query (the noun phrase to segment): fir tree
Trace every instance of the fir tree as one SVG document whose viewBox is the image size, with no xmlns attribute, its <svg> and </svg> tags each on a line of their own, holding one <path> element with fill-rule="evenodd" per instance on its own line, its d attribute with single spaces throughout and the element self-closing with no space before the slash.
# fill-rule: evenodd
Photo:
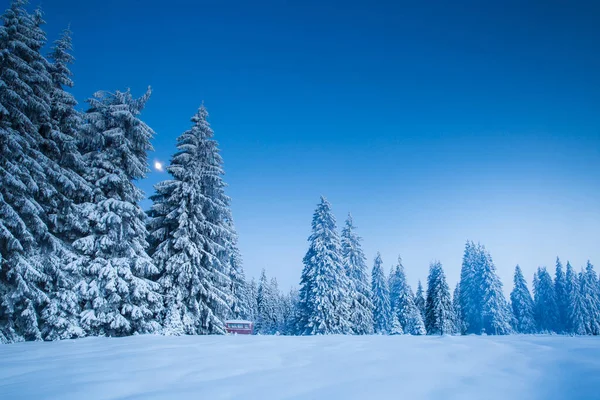
<svg viewBox="0 0 600 400">
<path fill-rule="evenodd" d="M 310 244 L 309 249 L 303 260 L 304 268 L 302 272 L 300 294 L 300 303 L 302 332 L 309 335 L 322 334 L 334 334 L 349 333 L 351 329 L 350 323 L 348 293 L 349 284 L 343 265 L 340 246 L 340 240 L 336 230 L 335 219 L 331 211 L 331 207 L 325 198 L 321 197 L 321 201 L 314 214 L 312 222 L 312 233 L 308 239 Z"/>
<path fill-rule="evenodd" d="M 514 278 L 514 287 L 510 296 L 513 313 L 515 320 L 514 328 L 516 332 L 527 334 L 534 333 L 536 330 L 536 325 L 534 313 L 534 303 L 521 270 L 518 264 L 515 269 Z"/>
<path fill-rule="evenodd" d="M 535 316 L 538 330 L 542 332 L 556 332 L 558 324 L 558 310 L 556 301 L 554 285 L 551 277 L 545 267 L 539 267 L 534 277 L 534 292 Z"/>
<path fill-rule="evenodd" d="M 41 27 L 44 23 L 40 9 L 29 15 L 25 8 L 26 1 L 14 0 L 3 15 L 4 24 L 0 29 L 0 146 L 2 153 L 0 160 L 0 274 L 0 341 L 54 339 L 81 336 L 76 320 L 77 302 L 65 288 L 72 287 L 72 273 L 58 268 L 74 258 L 58 224 L 65 217 L 57 214 L 67 207 L 76 184 L 70 181 L 78 176 L 66 167 L 68 163 L 61 163 L 62 138 L 54 136 L 51 114 L 52 77 L 49 72 L 50 64 L 39 52 L 47 40 Z"/>
<path fill-rule="evenodd" d="M 343 228 L 341 236 L 341 254 L 344 267 L 349 280 L 350 314 L 350 323 L 353 333 L 358 334 L 369 334 L 373 333 L 373 315 L 372 313 L 373 305 L 371 301 L 371 291 L 368 280 L 367 273 L 366 258 L 362 250 L 360 242 L 361 238 L 354 232 L 355 228 L 352 217 L 349 213 L 344 230 Z"/>
<path fill-rule="evenodd" d="M 590 335 L 600 335 L 600 298 L 598 278 L 592 264 L 588 260 L 585 270 L 581 272 L 580 287 L 584 316 L 586 333 Z"/>
<path fill-rule="evenodd" d="M 378 334 L 387 334 L 391 328 L 391 312 L 389 290 L 388 285 L 383 268 L 383 262 L 381 256 L 378 252 L 374 262 L 374 266 L 371 274 L 372 280 L 372 296 L 373 310 L 374 332 Z"/>
<path fill-rule="evenodd" d="M 419 310 L 414 302 L 414 296 L 406 278 L 403 265 L 400 257 L 398 257 L 398 264 L 392 270 L 389 281 L 390 283 L 390 298 L 395 299 L 390 301 L 392 310 L 396 314 L 404 333 L 414 335 L 423 335 L 426 333 L 424 323 Z M 394 293 L 394 297 L 392 298 L 392 292 Z"/>
<path fill-rule="evenodd" d="M 167 315 L 177 313 L 176 319 L 182 320 L 185 334 L 216 334 L 224 332 L 223 322 L 228 316 L 239 317 L 246 312 L 242 301 L 244 280 L 241 258 L 237 249 L 237 239 L 229 206 L 230 198 L 224 194 L 223 170 L 217 142 L 213 138 L 214 134 L 207 120 L 208 114 L 203 104 L 191 120 L 193 126 L 177 139 L 178 152 L 174 155 L 167 170 L 173 178 L 155 185 L 156 193 L 153 197 L 150 225 L 152 240 L 157 245 L 152 257 L 160 272 L 158 281 L 163 291 Z M 170 327 L 166 323 L 165 330 L 170 331 Z"/>
<path fill-rule="evenodd" d="M 246 297 L 247 295 L 246 302 L 248 305 L 248 314 L 246 318 L 252 321 L 256 321 L 258 317 L 258 306 L 257 302 L 258 294 L 258 285 L 253 277 L 247 286 Z"/>
<path fill-rule="evenodd" d="M 439 335 L 450 334 L 454 332 L 454 319 L 452 303 L 449 289 L 442 266 L 440 262 L 435 262 L 430 265 L 426 301 L 426 318 L 425 323 L 427 334 L 434 335 Z"/>
<path fill-rule="evenodd" d="M 461 274 L 459 295 L 460 299 L 461 318 L 465 327 L 465 333 L 481 334 L 483 332 L 490 334 L 507 334 L 511 332 L 511 313 L 502 290 L 502 284 L 496 273 L 496 269 L 489 254 L 482 245 L 471 242 L 467 242 L 463 259 Z"/>
<path fill-rule="evenodd" d="M 566 270 L 566 287 L 567 297 L 566 326 L 567 332 L 577 335 L 586 335 L 586 327 L 585 312 L 580 287 L 578 275 L 568 261 L 567 263 Z"/>
<path fill-rule="evenodd" d="M 420 312 L 423 320 L 425 319 L 425 301 L 424 292 L 421 281 L 419 279 L 418 283 L 417 290 L 415 294 L 415 304 Z"/>
<path fill-rule="evenodd" d="M 401 324 L 398 318 L 398 312 L 397 310 L 393 310 L 392 315 L 392 319 L 390 331 L 390 335 L 400 335 L 404 334 L 404 332 Z"/>
<path fill-rule="evenodd" d="M 98 93 L 89 101 L 90 107 L 85 116 L 85 148 L 84 159 L 89 167 L 85 177 L 94 187 L 94 203 L 84 210 L 91 227 L 89 235 L 75 241 L 74 245 L 82 254 L 81 262 L 76 261 L 85 278 L 78 286 L 85 302 L 81 323 L 89 335 L 123 336 L 138 333 L 155 332 L 160 328 L 156 320 L 161 304 L 157 285 L 150 280 L 158 272 L 151 259 L 146 252 L 147 244 L 146 215 L 139 205 L 144 196 L 132 181 L 144 178 L 148 170 L 147 161 L 147 151 L 152 149 L 150 142 L 153 132 L 144 122 L 139 119 L 139 115 L 150 95 L 150 89 L 144 96 L 134 100 L 130 92 Z"/>
<path fill-rule="evenodd" d="M 458 282 L 454 290 L 452 299 L 452 303 L 454 315 L 454 334 L 465 334 L 466 327 L 462 319 L 462 313 L 460 303 L 460 285 Z"/>
<path fill-rule="evenodd" d="M 556 263 L 556 269 L 554 283 L 556 300 L 558 312 L 557 332 L 564 332 L 566 328 L 567 315 L 568 303 L 568 296 L 566 288 L 566 277 L 562 265 L 559 258 L 557 256 Z"/>
</svg>

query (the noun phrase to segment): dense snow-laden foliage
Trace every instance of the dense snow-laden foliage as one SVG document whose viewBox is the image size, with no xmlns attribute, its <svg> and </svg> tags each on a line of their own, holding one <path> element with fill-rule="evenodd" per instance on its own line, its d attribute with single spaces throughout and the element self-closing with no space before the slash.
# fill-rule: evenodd
<svg viewBox="0 0 600 400">
<path fill-rule="evenodd" d="M 510 296 L 514 319 L 514 330 L 519 333 L 524 333 L 524 334 L 536 332 L 536 325 L 534 309 L 534 303 L 524 277 L 520 268 L 517 264 L 514 274 L 514 286 Z"/>
<path fill-rule="evenodd" d="M 555 294 L 558 313 L 557 332 L 565 332 L 566 330 L 567 313 L 568 305 L 568 296 L 566 286 L 566 277 L 561 261 L 557 256 L 556 262 L 556 266 L 554 282 Z"/>
<path fill-rule="evenodd" d="M 338 334 L 351 332 L 350 315 L 349 280 L 344 269 L 341 252 L 339 235 L 336 230 L 336 224 L 329 202 L 323 196 L 313 216 L 312 225 L 312 233 L 309 238 L 309 248 L 303 260 L 304 266 L 301 277 L 300 290 L 301 333 L 309 335 L 314 334 Z"/>
<path fill-rule="evenodd" d="M 592 264 L 588 261 L 585 269 L 580 274 L 580 284 L 581 296 L 583 308 L 586 333 L 592 335 L 600 335 L 600 288 L 597 275 Z"/>
<path fill-rule="evenodd" d="M 151 95 L 149 90 L 140 99 L 134 99 L 129 91 L 112 93 L 100 92 L 88 100 L 90 107 L 85 115 L 85 148 L 84 159 L 88 166 L 86 177 L 94 188 L 94 201 L 83 212 L 90 224 L 89 234 L 73 243 L 83 257 L 75 263 L 85 276 L 78 287 L 85 304 L 81 322 L 88 335 L 122 336 L 137 333 L 157 332 L 159 327 L 155 317 L 162 307 L 157 283 L 149 280 L 159 272 L 146 252 L 147 244 L 146 215 L 139 205 L 144 196 L 132 181 L 143 178 L 148 171 L 147 152 L 152 149 L 150 140 L 154 133 L 138 116 Z"/>
<path fill-rule="evenodd" d="M 257 301 L 257 315 L 255 325 L 256 334 L 275 334 L 278 330 L 278 319 L 280 308 L 280 300 L 278 288 L 276 281 L 268 281 L 265 270 L 263 268 L 258 286 Z"/>
<path fill-rule="evenodd" d="M 191 120 L 193 126 L 177 138 L 177 151 L 167 169 L 173 178 L 155 185 L 156 193 L 152 198 L 154 202 L 151 211 L 150 231 L 154 249 L 152 256 L 158 270 L 158 282 L 165 300 L 164 331 L 177 334 L 211 334 L 224 332 L 223 321 L 231 315 L 238 317 L 247 312 L 242 302 L 244 289 L 241 261 L 237 248 L 237 236 L 233 227 L 231 212 L 229 207 L 230 199 L 224 193 L 222 160 L 211 128 L 207 120 L 208 114 L 205 107 L 201 106 Z M 179 331 L 174 327 L 182 327 Z"/>
<path fill-rule="evenodd" d="M 358 334 L 369 334 L 373 333 L 373 305 L 371 299 L 371 288 L 368 280 L 366 258 L 364 254 L 360 243 L 361 239 L 355 232 L 352 216 L 349 214 L 344 228 L 341 233 L 341 249 L 342 261 L 349 280 L 350 315 L 349 320 L 353 333 Z"/>
<path fill-rule="evenodd" d="M 459 295 L 460 299 L 461 320 L 465 327 L 465 333 L 507 334 L 511 332 L 511 312 L 502 290 L 502 284 L 496 273 L 496 269 L 490 255 L 482 245 L 469 241 L 466 245 L 462 264 Z"/>
<path fill-rule="evenodd" d="M 417 286 L 417 290 L 415 294 L 415 301 L 414 299 L 415 304 L 420 312 L 422 317 L 423 322 L 425 318 L 425 300 L 423 287 L 420 279 Z"/>
<path fill-rule="evenodd" d="M 24 8 L 26 1 L 14 0 L 2 16 L 4 24 L 0 29 L 0 146 L 2 150 L 0 163 L 0 341 L 55 339 L 82 336 L 77 322 L 78 304 L 72 291 L 77 273 L 62 267 L 76 257 L 69 247 L 74 226 L 68 226 L 73 202 L 89 192 L 84 179 L 75 171 L 73 163 L 80 159 L 76 146 L 74 133 L 56 119 L 58 108 L 56 98 L 62 95 L 68 97 L 56 81 L 60 74 L 69 74 L 64 71 L 51 74 L 64 60 L 57 54 L 62 42 L 68 44 L 68 38 L 63 38 L 54 48 L 55 66 L 39 53 L 47 39 L 41 27 L 44 23 L 40 9 L 31 14 Z M 66 114 L 74 113 L 72 103 L 64 104 Z"/>
<path fill-rule="evenodd" d="M 537 327 L 540 332 L 556 332 L 558 325 L 558 308 L 556 302 L 556 296 L 552 279 L 545 267 L 538 267 L 537 272 L 535 273 L 533 282 L 535 319 L 537 324 Z"/>
<path fill-rule="evenodd" d="M 578 275 L 569 262 L 567 262 L 566 271 L 566 290 L 568 298 L 567 300 L 566 321 L 565 325 L 568 333 L 579 335 L 586 335 L 586 315 L 582 298 L 579 276 Z"/>
<path fill-rule="evenodd" d="M 457 283 L 454 290 L 452 297 L 452 302 L 454 322 L 454 334 L 464 334 L 466 329 L 465 325 L 461 317 L 462 314 L 460 302 L 460 285 L 461 284 Z"/>
<path fill-rule="evenodd" d="M 383 267 L 383 262 L 381 256 L 378 251 L 371 274 L 372 283 L 371 284 L 371 289 L 373 308 L 374 332 L 378 334 L 385 334 L 390 331 L 392 322 L 392 315 L 390 303 L 390 297 L 388 284 Z"/>
<path fill-rule="evenodd" d="M 392 312 L 397 318 L 402 328 L 404 333 L 414 335 L 423 335 L 426 333 L 424 323 L 421 314 L 414 301 L 414 296 L 406 278 L 401 258 L 398 256 L 398 264 L 392 268 L 389 279 L 390 297 L 390 303 Z"/>
<path fill-rule="evenodd" d="M 435 262 L 430 265 L 430 269 L 428 277 L 428 281 L 426 301 L 426 312 L 425 325 L 427 334 L 436 335 L 452 334 L 455 330 L 455 318 L 449 289 L 442 266 L 440 262 Z"/>
</svg>

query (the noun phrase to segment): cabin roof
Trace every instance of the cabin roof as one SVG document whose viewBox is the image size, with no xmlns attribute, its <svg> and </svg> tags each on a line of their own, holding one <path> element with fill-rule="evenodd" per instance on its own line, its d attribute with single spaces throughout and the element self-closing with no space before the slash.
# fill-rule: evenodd
<svg viewBox="0 0 600 400">
<path fill-rule="evenodd" d="M 226 320 L 225 323 L 242 323 L 251 324 L 252 322 L 253 321 L 243 320 Z"/>
</svg>

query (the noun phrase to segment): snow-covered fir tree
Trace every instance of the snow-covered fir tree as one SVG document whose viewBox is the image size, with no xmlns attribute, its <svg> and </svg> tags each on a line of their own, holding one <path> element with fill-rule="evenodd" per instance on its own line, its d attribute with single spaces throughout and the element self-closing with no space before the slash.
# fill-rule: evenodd
<svg viewBox="0 0 600 400">
<path fill-rule="evenodd" d="M 442 266 L 440 262 L 435 262 L 430 265 L 428 279 L 428 283 L 426 301 L 426 316 L 425 323 L 427 334 L 432 335 L 439 335 L 452 334 L 454 331 L 454 315 L 450 293 L 449 289 Z"/>
<path fill-rule="evenodd" d="M 248 314 L 246 318 L 252 321 L 256 321 L 258 314 L 258 306 L 257 302 L 258 294 L 258 286 L 255 279 L 253 277 L 247 285 L 246 297 L 246 302 L 248 305 Z"/>
<path fill-rule="evenodd" d="M 237 244 L 237 235 L 232 223 L 230 227 L 232 235 L 232 239 L 229 243 L 228 249 L 230 262 L 229 267 L 230 289 L 232 301 L 230 307 L 229 317 L 235 319 L 249 319 L 250 308 L 251 306 L 248 297 L 248 288 L 242 264 L 242 259 Z"/>
<path fill-rule="evenodd" d="M 565 331 L 566 327 L 567 314 L 568 302 L 568 297 L 566 287 L 566 278 L 561 261 L 557 256 L 556 262 L 556 266 L 554 282 L 555 293 L 558 312 L 557 331 L 560 333 Z"/>
<path fill-rule="evenodd" d="M 534 303 L 519 265 L 517 265 L 514 274 L 514 287 L 510 295 L 511 302 L 514 318 L 514 330 L 519 333 L 529 334 L 536 332 L 536 324 L 534 310 Z"/>
<path fill-rule="evenodd" d="M 418 282 L 417 290 L 415 294 L 415 304 L 420 312 L 423 320 L 424 322 L 425 316 L 425 300 L 423 287 L 420 279 Z"/>
<path fill-rule="evenodd" d="M 352 217 L 349 213 L 345 226 L 341 234 L 341 254 L 344 267 L 349 280 L 350 315 L 349 320 L 353 334 L 369 334 L 373 333 L 373 305 L 371 299 L 371 289 L 368 281 L 366 259 L 360 243 L 361 239 L 355 232 L 355 228 Z"/>
<path fill-rule="evenodd" d="M 460 303 L 460 285 L 461 284 L 457 283 L 454 290 L 452 298 L 452 303 L 454 315 L 454 334 L 465 334 L 466 328 L 464 323 L 462 319 L 462 313 Z"/>
<path fill-rule="evenodd" d="M 297 289 L 292 288 L 289 293 L 282 296 L 282 307 L 281 326 L 279 330 L 281 334 L 288 335 L 296 335 L 298 330 L 297 326 L 299 318 L 299 293 Z"/>
<path fill-rule="evenodd" d="M 266 335 L 274 335 L 278 330 L 281 319 L 280 315 L 281 311 L 281 301 L 276 280 L 267 278 L 265 270 L 263 268 L 258 285 L 257 304 L 257 316 L 255 324 L 256 333 Z"/>
<path fill-rule="evenodd" d="M 593 335 L 600 335 L 600 289 L 597 275 L 592 264 L 588 260 L 585 270 L 581 272 L 580 287 L 584 316 L 586 334 Z"/>
<path fill-rule="evenodd" d="M 313 216 L 312 225 L 312 233 L 309 238 L 309 248 L 303 260 L 304 266 L 301 278 L 300 294 L 301 332 L 306 335 L 327 334 L 343 334 L 351 332 L 348 289 L 349 291 L 349 281 L 345 272 L 341 255 L 340 240 L 336 228 L 336 223 L 329 202 L 322 196 Z"/>
<path fill-rule="evenodd" d="M 423 335 L 426 333 L 424 323 L 419 310 L 414 302 L 414 296 L 410 287 L 407 281 L 401 258 L 398 256 L 398 264 L 392 269 L 389 280 L 390 292 L 390 300 L 391 308 L 396 315 L 402 327 L 404 333 L 414 335 Z"/>
<path fill-rule="evenodd" d="M 81 124 L 80 114 L 75 108 L 77 104 L 74 96 L 65 90 L 73 86 L 69 65 L 75 60 L 70 53 L 72 49 L 70 31 L 66 29 L 55 43 L 49 56 L 51 63 L 48 68 L 52 82 L 50 93 L 50 108 L 51 128 L 48 132 L 43 148 L 44 153 L 58 165 L 62 167 L 61 174 L 54 179 L 58 194 L 53 202 L 46 202 L 47 213 L 50 217 L 50 231 L 67 246 L 87 232 L 87 226 L 81 217 L 81 211 L 90 199 L 92 191 L 91 185 L 84 178 L 86 167 L 78 147 Z M 44 337 L 48 340 L 78 337 L 83 336 L 84 332 L 79 323 L 81 310 L 79 293 L 75 290 L 76 284 L 81 278 L 81 272 L 74 266 L 79 265 L 73 261 L 78 256 L 70 250 L 55 253 L 47 258 L 46 269 L 49 273 L 51 281 L 48 286 L 49 300 L 42 313 L 45 324 L 43 330 Z"/>
<path fill-rule="evenodd" d="M 224 193 L 223 163 L 214 134 L 207 120 L 209 114 L 203 104 L 191 120 L 193 126 L 177 139 L 177 150 L 167 170 L 173 178 L 155 185 L 156 193 L 153 197 L 150 227 L 152 239 L 156 247 L 152 257 L 159 271 L 159 282 L 165 299 L 165 332 L 171 332 L 170 321 L 175 321 L 176 326 L 182 325 L 184 334 L 212 334 L 225 332 L 223 322 L 228 317 L 241 317 L 245 313 L 243 300 L 244 290 L 244 277 L 237 245 L 237 236 L 233 226 L 229 197 Z"/>
<path fill-rule="evenodd" d="M 389 333 L 391 335 L 400 335 L 404 334 L 404 332 L 401 324 L 398 318 L 398 313 L 397 309 L 392 311 L 392 316 L 391 327 Z"/>
<path fill-rule="evenodd" d="M 90 223 L 89 235 L 75 241 L 74 245 L 83 256 L 73 264 L 82 271 L 85 279 L 77 286 L 85 302 L 81 322 L 88 335 L 122 336 L 137 333 L 156 332 L 159 328 L 157 317 L 162 305 L 157 283 L 150 280 L 159 272 L 146 252 L 147 244 L 146 215 L 138 203 L 145 195 L 135 186 L 134 181 L 144 178 L 148 171 L 147 151 L 152 149 L 150 142 L 154 132 L 138 117 L 151 94 L 149 89 L 140 99 L 134 99 L 129 91 L 112 93 L 100 92 L 88 100 L 90 107 L 85 115 L 84 132 L 85 136 L 84 159 L 89 167 L 85 176 L 94 188 L 94 200 L 85 210 L 84 215 Z"/>
<path fill-rule="evenodd" d="M 46 40 L 42 27 L 44 23 L 40 9 L 31 14 L 25 9 L 26 1 L 14 0 L 2 16 L 4 23 L 0 30 L 0 141 L 2 154 L 0 164 L 0 341 L 56 339 L 82 336 L 77 322 L 78 302 L 71 289 L 76 282 L 76 272 L 63 267 L 76 257 L 70 249 L 71 233 L 64 224 L 68 220 L 71 203 L 80 195 L 86 195 L 88 185 L 73 168 L 70 158 L 78 159 L 77 149 L 73 144 L 74 139 L 55 118 L 58 107 L 55 99 L 63 90 L 55 85 L 52 65 L 40 52 Z"/>
<path fill-rule="evenodd" d="M 390 298 L 388 284 L 383 267 L 383 262 L 380 253 L 378 252 L 374 262 L 371 276 L 372 282 L 371 289 L 373 309 L 374 332 L 378 334 L 386 334 L 391 331 L 392 316 L 390 304 Z"/>
<path fill-rule="evenodd" d="M 566 327 L 566 331 L 571 334 L 580 335 L 586 335 L 586 326 L 585 313 L 578 274 L 567 261 L 566 270 L 566 290 L 567 294 Z"/>
<path fill-rule="evenodd" d="M 556 332 L 559 318 L 556 300 L 554 284 L 550 275 L 545 267 L 538 267 L 537 271 L 534 277 L 534 292 L 535 316 L 537 327 L 540 332 Z"/>
<path fill-rule="evenodd" d="M 502 284 L 496 273 L 496 269 L 490 255 L 482 245 L 468 241 L 466 245 L 461 272 L 459 296 L 460 300 L 461 318 L 465 327 L 465 333 L 509 334 L 511 330 L 511 311 L 502 291 Z"/>
</svg>

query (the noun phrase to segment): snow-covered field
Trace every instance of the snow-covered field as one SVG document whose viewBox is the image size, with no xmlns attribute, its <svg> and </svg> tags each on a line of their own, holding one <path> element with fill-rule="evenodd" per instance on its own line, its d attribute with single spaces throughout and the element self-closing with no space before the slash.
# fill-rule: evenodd
<svg viewBox="0 0 600 400">
<path fill-rule="evenodd" d="M 0 399 L 312 399 L 545 399 L 600 399 L 600 338 L 548 336 L 464 337 L 354 336 L 288 337 L 256 336 L 210 336 L 182 337 L 139 336 L 123 338 L 95 338 L 47 343 L 22 343 L 0 346 Z"/>
</svg>

